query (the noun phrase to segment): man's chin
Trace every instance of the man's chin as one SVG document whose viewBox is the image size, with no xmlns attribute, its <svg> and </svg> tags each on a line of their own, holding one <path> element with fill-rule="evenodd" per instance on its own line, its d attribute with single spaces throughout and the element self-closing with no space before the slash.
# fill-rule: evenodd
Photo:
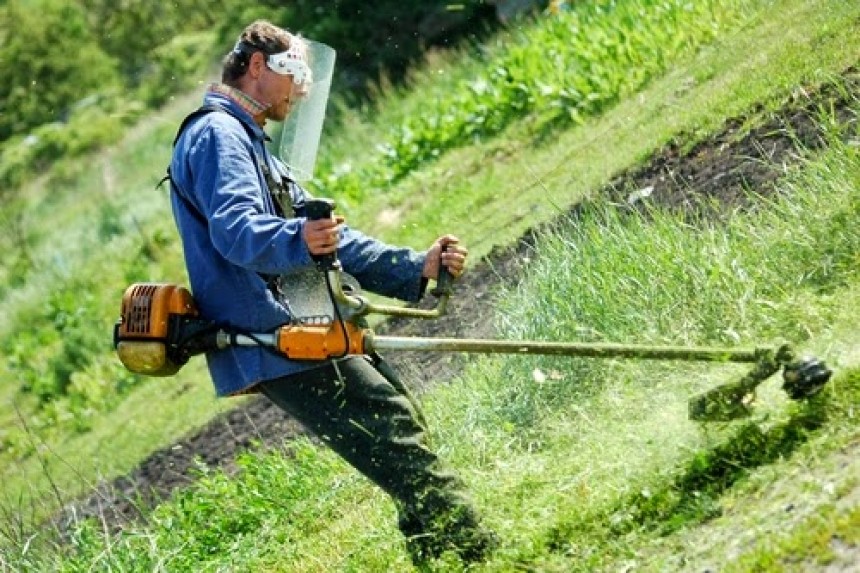
<svg viewBox="0 0 860 573">
<path fill-rule="evenodd" d="M 286 118 L 288 114 L 288 110 L 271 109 L 268 115 L 268 118 L 273 121 L 279 122 L 283 122 Z"/>
</svg>

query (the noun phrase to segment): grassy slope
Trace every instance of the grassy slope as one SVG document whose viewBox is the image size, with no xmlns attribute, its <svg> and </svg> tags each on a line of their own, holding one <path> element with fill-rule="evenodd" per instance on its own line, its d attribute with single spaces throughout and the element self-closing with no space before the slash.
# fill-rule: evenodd
<svg viewBox="0 0 860 573">
<path fill-rule="evenodd" d="M 775 2 L 743 30 L 723 38 L 688 65 L 678 66 L 665 78 L 583 127 L 551 135 L 543 144 L 528 134 L 529 125 L 515 126 L 503 137 L 446 154 L 439 163 L 420 171 L 380 199 L 384 208 L 404 210 L 396 225 L 387 225 L 377 219 L 381 205 L 373 200 L 349 208 L 350 219 L 366 227 L 371 225 L 393 241 L 408 241 L 419 245 L 432 239 L 441 228 L 455 228 L 480 256 L 497 244 L 511 242 L 536 222 L 550 219 L 616 173 L 644 157 L 680 133 L 704 135 L 718 128 L 725 118 L 744 114 L 758 101 L 773 106 L 800 84 L 818 82 L 829 73 L 837 73 L 856 62 L 853 36 L 857 27 L 851 3 Z M 421 200 L 431 193 L 433 202 Z M 509 200 L 512 195 L 518 199 L 513 205 Z"/>
<path fill-rule="evenodd" d="M 480 256 L 496 244 L 508 242 L 534 223 L 547 219 L 622 168 L 629 165 L 680 132 L 706 132 L 717 127 L 724 117 L 742 113 L 758 100 L 779 100 L 797 84 L 814 81 L 855 63 L 857 9 L 847 3 L 778 1 L 756 24 L 711 49 L 598 120 L 557 136 L 552 144 L 533 146 L 523 128 L 515 126 L 499 139 L 453 153 L 403 183 L 389 195 L 349 208 L 350 221 L 362 228 L 373 228 L 387 239 L 420 246 L 440 231 L 439 220 L 456 229 Z M 153 447 L 167 443 L 180 432 L 205 420 L 216 409 L 198 368 L 182 373 L 192 390 L 173 398 L 173 406 L 140 414 L 137 405 L 158 403 L 177 382 L 157 381 L 114 414 L 97 422 L 95 434 L 51 445 L 58 456 L 79 466 L 81 474 L 123 472 Z M 152 209 L 153 199 L 146 188 L 167 154 L 161 148 L 155 160 L 135 159 L 139 171 L 123 170 L 116 186 L 136 189 L 130 200 L 134 208 Z M 93 217 L 84 203 L 51 205 L 52 223 L 62 227 L 64 221 Z M 32 460 L 11 475 L 13 488 L 17 478 L 34 483 L 42 469 Z M 394 226 L 375 219 L 384 208 L 399 209 L 400 217 Z M 175 122 L 172 117 L 155 129 L 162 140 Z M 432 193 L 439 201 L 411 203 L 409 197 Z M 110 464 L 84 464 L 100 450 Z M 59 485 L 72 489 L 79 476 L 66 474 Z M 519 199 L 514 207 L 499 190 L 515 191 Z M 363 521 L 360 505 L 344 522 Z M 45 456 L 59 474 L 63 464 L 52 456 Z M 374 506 L 370 513 L 378 512 L 386 522 L 386 509 Z M 108 161 L 94 176 L 103 180 Z M 180 406 L 188 416 L 177 416 L 175 406 Z M 142 438 L 143 429 L 156 431 Z M 850 348 L 849 339 L 837 339 Z M 118 429 L 117 420 L 128 422 Z"/>
<path fill-rule="evenodd" d="M 827 422 L 820 428 L 805 417 L 819 406 L 794 410 L 772 383 L 761 388 L 755 423 L 701 428 L 686 420 L 685 397 L 726 381 L 740 372 L 727 367 L 677 368 L 673 365 L 617 364 L 597 375 L 601 391 L 593 393 L 594 373 L 571 370 L 558 362 L 538 366 L 557 375 L 544 383 L 550 390 L 530 390 L 524 381 L 515 395 L 532 397 L 498 402 L 515 413 L 551 407 L 552 415 L 539 415 L 540 427 L 531 433 L 536 453 L 519 453 L 512 449 L 492 456 L 506 460 L 506 474 L 483 479 L 506 485 L 529 483 L 521 507 L 505 508 L 519 518 L 511 532 L 515 547 L 527 547 L 520 529 L 527 529 L 547 551 L 512 553 L 538 562 L 538 570 L 615 570 L 629 566 L 645 571 L 727 569 L 732 570 L 810 570 L 828 563 L 835 548 L 846 551 L 841 566 L 857 556 L 857 437 L 857 336 L 853 318 L 843 311 L 856 305 L 857 285 L 809 299 L 799 279 L 788 297 L 779 294 L 786 277 L 799 277 L 798 267 L 782 262 L 773 236 L 796 232 L 792 247 L 804 243 L 806 233 L 786 211 L 769 220 L 741 219 L 721 237 L 659 225 L 643 232 L 622 232 L 611 226 L 603 230 L 604 242 L 580 248 L 591 256 L 570 252 L 582 241 L 578 230 L 546 243 L 540 254 L 551 262 L 532 270 L 536 277 L 514 293 L 511 323 L 522 326 L 553 295 L 561 317 L 584 316 L 581 323 L 604 331 L 618 324 L 616 313 L 625 311 L 630 322 L 648 326 L 634 336 L 641 339 L 694 335 L 714 317 L 706 308 L 717 293 L 717 325 L 736 327 L 742 341 L 764 341 L 802 325 L 812 332 L 790 338 L 806 340 L 807 351 L 826 357 L 839 371 L 826 401 Z M 809 174 L 789 186 L 793 199 L 785 202 L 806 213 L 820 196 L 819 211 L 828 211 L 824 204 L 850 202 L 858 179 L 856 153 L 834 149 L 840 168 L 810 165 L 808 174 L 828 173 L 826 183 Z M 636 253 L 666 253 L 678 267 L 700 285 L 705 277 L 717 278 L 728 293 L 699 292 L 690 294 L 655 276 L 656 289 L 670 289 L 666 298 L 638 293 L 626 284 L 653 270 L 651 261 L 625 259 L 632 238 Z M 747 271 L 752 273 L 756 294 L 768 304 L 756 311 L 757 299 L 731 301 L 733 288 Z M 614 286 L 612 299 L 598 305 L 584 284 L 597 281 Z M 661 330 L 657 319 L 666 315 L 681 328 Z M 529 522 L 527 508 L 542 508 L 543 516 Z M 535 320 L 528 326 L 540 333 L 554 329 Z M 534 302 L 524 299 L 527 288 L 542 294 Z M 677 318 L 692 304 L 700 307 L 682 321 Z M 567 259 L 575 271 L 558 270 L 559 261 Z M 569 387 L 571 374 L 583 387 L 578 393 Z M 723 274 L 722 258 L 738 272 Z M 654 299 L 655 313 L 642 303 L 646 296 Z M 450 442 L 469 433 L 451 429 Z M 636 330 L 622 327 L 615 336 L 628 336 Z M 778 272 L 765 280 L 761 273 L 769 267 Z M 497 385 L 508 386 L 507 377 L 495 377 Z M 565 405 L 565 398 L 576 399 L 576 408 Z M 525 467 L 526 461 L 538 464 L 539 471 Z M 658 272 L 670 274 L 670 267 L 657 267 Z M 711 255 L 708 261 L 701 256 L 700 248 Z M 577 280 L 578 273 L 589 274 L 589 279 Z M 817 198 L 807 205 L 803 195 Z"/>
</svg>

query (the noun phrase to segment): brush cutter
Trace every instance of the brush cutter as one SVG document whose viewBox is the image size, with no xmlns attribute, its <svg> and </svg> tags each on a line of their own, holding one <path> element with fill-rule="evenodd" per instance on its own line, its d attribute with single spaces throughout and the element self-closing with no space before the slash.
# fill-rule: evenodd
<svg viewBox="0 0 860 573">
<path fill-rule="evenodd" d="M 335 254 L 316 257 L 316 268 L 283 277 L 280 291 L 301 294 L 289 303 L 297 319 L 269 333 L 242 332 L 220 326 L 200 316 L 190 292 L 180 285 L 156 283 L 137 283 L 127 288 L 123 297 L 120 318 L 114 329 L 114 346 L 121 361 L 131 372 L 155 376 L 172 376 L 194 355 L 234 346 L 261 346 L 294 360 L 330 360 L 353 354 L 371 354 L 375 352 L 400 351 L 527 354 L 584 357 L 749 363 L 754 367 L 738 381 L 717 387 L 689 401 L 689 418 L 699 421 L 728 421 L 749 415 L 756 387 L 783 368 L 783 388 L 792 400 L 802 400 L 817 394 L 833 374 L 822 362 L 812 357 L 798 358 L 789 344 L 773 348 L 738 348 L 655 346 L 622 344 L 407 337 L 377 335 L 365 325 L 364 317 L 370 314 L 428 319 L 445 315 L 452 290 L 453 277 L 441 266 L 436 288 L 431 292 L 439 299 L 434 309 L 427 310 L 375 304 L 360 294 L 357 282 L 341 270 Z M 335 203 L 324 198 L 307 201 L 307 214 L 310 219 L 330 217 Z"/>
</svg>

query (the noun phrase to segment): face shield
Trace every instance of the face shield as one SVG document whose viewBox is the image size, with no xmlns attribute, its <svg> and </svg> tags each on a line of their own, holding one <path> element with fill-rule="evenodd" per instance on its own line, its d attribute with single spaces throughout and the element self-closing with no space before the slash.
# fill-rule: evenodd
<svg viewBox="0 0 860 573">
<path fill-rule="evenodd" d="M 294 84 L 293 107 L 283 124 L 278 155 L 291 170 L 294 178 L 299 181 L 312 180 L 330 90 L 336 55 L 335 51 L 327 45 L 299 37 L 289 51 L 267 56 L 267 66 L 275 73 L 292 76 Z"/>
</svg>

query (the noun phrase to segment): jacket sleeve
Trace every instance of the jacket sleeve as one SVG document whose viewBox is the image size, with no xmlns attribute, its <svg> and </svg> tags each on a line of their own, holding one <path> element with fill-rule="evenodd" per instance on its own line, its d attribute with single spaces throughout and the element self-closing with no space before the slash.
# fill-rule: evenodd
<svg viewBox="0 0 860 573">
<path fill-rule="evenodd" d="M 201 129 L 188 154 L 188 166 L 196 181 L 193 186 L 194 200 L 208 221 L 211 241 L 218 252 L 231 263 L 260 273 L 273 274 L 287 273 L 312 263 L 310 255 L 302 237 L 303 219 L 284 219 L 276 215 L 271 205 L 271 199 L 265 191 L 251 144 L 241 126 L 234 126 L 217 117 L 224 114 L 209 114 L 213 121 Z"/>
<path fill-rule="evenodd" d="M 339 243 L 337 253 L 345 271 L 355 277 L 364 289 L 377 294 L 410 302 L 417 302 L 423 297 L 428 281 L 422 277 L 426 254 L 407 248 L 392 246 L 344 225 Z M 301 214 L 306 200 L 312 198 L 312 194 L 297 185 L 300 197 L 293 197 L 294 202 L 300 205 Z M 281 173 L 287 173 L 288 169 L 280 161 L 275 159 Z"/>
<path fill-rule="evenodd" d="M 416 302 L 421 299 L 428 283 L 422 276 L 426 254 L 407 248 L 391 246 L 348 227 L 344 227 L 337 253 L 345 271 L 354 276 L 366 290 L 385 296 L 411 302 Z"/>
</svg>

